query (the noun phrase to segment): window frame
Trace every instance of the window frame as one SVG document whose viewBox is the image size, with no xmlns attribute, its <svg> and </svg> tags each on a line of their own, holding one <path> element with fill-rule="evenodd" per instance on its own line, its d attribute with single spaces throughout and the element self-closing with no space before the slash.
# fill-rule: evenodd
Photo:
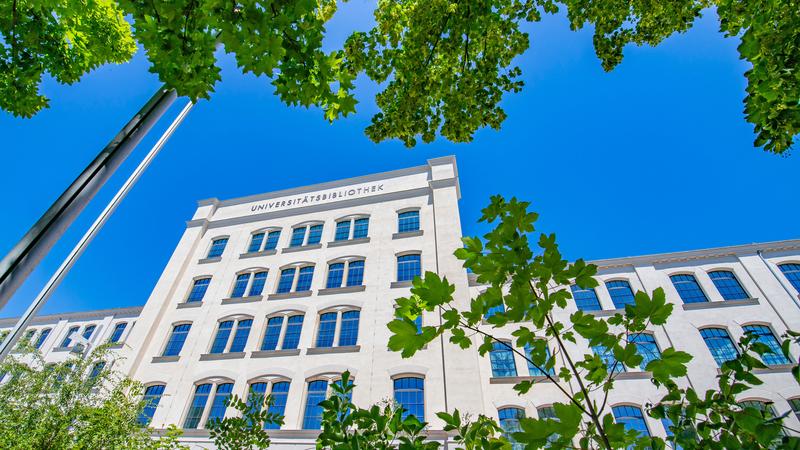
<svg viewBox="0 0 800 450">
<path fill-rule="evenodd" d="M 305 323 L 305 316 L 307 312 L 295 309 L 288 309 L 269 314 L 265 318 L 263 329 L 259 341 L 258 351 L 272 351 L 295 350 L 300 349 L 299 345 L 304 327 Z M 297 347 L 290 349 L 285 348 L 285 340 L 289 325 L 289 318 L 298 316 L 303 317 L 300 326 L 300 334 L 298 338 L 298 343 Z M 276 343 L 275 349 L 264 349 L 264 344 L 269 328 L 269 321 L 276 318 L 281 318 L 281 324 Z"/>
<path fill-rule="evenodd" d="M 519 377 L 514 352 L 509 346 L 513 348 L 513 343 L 507 340 L 499 339 L 492 344 L 492 349 L 488 352 L 489 354 L 490 367 L 493 378 L 502 378 Z M 495 368 L 495 363 L 503 363 L 509 361 L 513 368 L 513 374 L 499 374 L 501 367 Z M 507 353 L 510 358 L 508 361 L 503 361 L 498 358 L 497 362 L 493 356 L 502 353 Z"/>
<path fill-rule="evenodd" d="M 307 221 L 295 225 L 291 227 L 292 232 L 290 238 L 287 248 L 300 248 L 312 245 L 319 245 L 322 241 L 322 234 L 325 232 L 324 221 Z M 310 242 L 311 228 L 316 226 L 320 226 L 320 239 L 316 242 Z M 296 245 L 292 245 L 294 238 L 297 229 L 304 229 L 302 242 Z"/>
<path fill-rule="evenodd" d="M 748 291 L 747 291 L 733 268 L 722 267 L 709 270 L 706 273 L 717 291 L 725 301 L 746 300 L 752 298 Z M 730 274 L 731 278 L 743 295 L 741 298 L 726 298 L 726 294 L 722 292 L 725 286 L 721 287 L 716 283 L 721 279 L 715 278 L 713 274 L 720 274 L 725 273 Z"/>
<path fill-rule="evenodd" d="M 361 324 L 361 308 L 356 306 L 348 305 L 340 305 L 321 309 L 317 312 L 316 323 L 313 341 L 313 348 L 332 348 L 358 346 Z M 344 313 L 355 311 L 359 312 L 358 325 L 356 329 L 356 343 L 351 345 L 343 346 L 340 344 L 341 340 L 342 323 Z M 319 346 L 319 334 L 321 330 L 321 319 L 323 314 L 336 313 L 336 319 L 333 332 L 333 339 L 330 346 Z"/>
<path fill-rule="evenodd" d="M 263 296 L 269 274 L 269 269 L 262 267 L 252 267 L 235 272 L 229 293 L 229 298 L 245 298 Z M 253 293 L 253 287 L 256 281 L 256 275 L 264 272 L 264 282 L 259 293 Z M 241 275 L 248 275 L 242 295 L 238 296 L 233 296 L 236 292 L 237 286 Z"/>
<path fill-rule="evenodd" d="M 721 367 L 725 361 L 719 362 L 716 357 L 714 353 L 708 343 L 705 336 L 703 336 L 703 330 L 720 330 L 724 331 L 736 355 L 734 357 L 741 355 L 741 351 L 732 336 L 729 329 L 727 327 L 718 325 L 708 325 L 702 327 L 698 329 L 700 336 L 703 341 L 706 348 L 710 355 L 717 365 L 717 367 Z M 719 338 L 718 336 L 715 338 Z"/>
<path fill-rule="evenodd" d="M 278 280 L 275 284 L 275 294 L 286 294 L 300 292 L 310 292 L 313 290 L 314 274 L 316 271 L 316 264 L 312 262 L 298 262 L 282 266 L 279 270 Z M 301 291 L 297 291 L 297 287 L 299 282 L 301 268 L 302 269 L 307 267 L 311 267 L 312 269 L 311 277 L 312 277 L 308 290 Z M 292 269 L 293 270 L 292 281 L 290 289 L 287 291 L 280 291 L 281 287 L 281 281 L 284 271 Z"/>
<path fill-rule="evenodd" d="M 280 375 L 263 375 L 251 379 L 247 381 L 245 394 L 243 399 L 250 407 L 250 397 L 253 392 L 251 387 L 255 384 L 263 383 L 267 385 L 264 393 L 263 394 L 265 397 L 274 395 L 273 389 L 275 384 L 282 383 L 288 383 L 289 388 L 286 393 L 286 402 L 283 406 L 283 416 L 286 420 L 286 408 L 288 405 L 288 395 L 292 386 L 292 380 L 286 376 Z M 274 430 L 281 429 L 280 425 L 273 427 L 269 427 L 265 424 L 260 424 L 261 428 L 267 430 Z M 268 412 L 272 409 L 273 405 L 266 405 L 262 404 L 260 410 L 262 412 L 266 406 Z"/>
<path fill-rule="evenodd" d="M 392 400 L 404 410 L 401 417 L 404 419 L 409 415 L 413 414 L 413 412 L 407 410 L 401 401 L 397 399 L 397 390 L 396 383 L 401 380 L 410 379 L 416 379 L 421 381 L 422 385 L 422 417 L 416 416 L 420 421 L 424 422 L 427 415 L 428 404 L 425 386 L 426 379 L 425 374 L 417 373 L 413 373 L 405 372 L 407 373 L 402 373 L 391 376 L 392 386 Z"/>
<path fill-rule="evenodd" d="M 609 279 L 603 280 L 603 284 L 616 310 L 617 309 L 624 309 L 627 304 L 635 304 L 635 298 L 636 292 L 634 291 L 630 281 L 628 278 L 611 278 Z M 608 283 L 619 283 L 623 282 L 626 284 L 631 296 L 631 301 L 627 303 L 618 303 L 617 299 L 611 291 L 618 291 L 624 288 L 616 287 L 610 288 Z"/>
<path fill-rule="evenodd" d="M 216 236 L 211 239 L 206 251 L 205 255 L 205 259 L 221 258 L 225 251 L 230 240 L 230 235 L 219 235 L 221 236 Z M 222 248 L 218 254 L 212 254 L 215 249 L 216 243 L 223 240 L 226 241 L 222 244 Z"/>
<path fill-rule="evenodd" d="M 252 332 L 254 317 L 246 314 L 238 314 L 234 315 L 230 315 L 217 320 L 215 330 L 212 336 L 211 342 L 207 349 L 208 349 L 207 354 L 222 355 L 222 354 L 239 353 L 245 352 Z M 231 320 L 233 323 L 226 339 L 226 342 L 221 352 L 214 352 L 212 351 L 222 324 Z M 238 334 L 241 322 L 250 320 L 249 329 L 245 338 L 244 347 L 240 350 L 233 352 L 231 350 L 237 334 Z"/>
<path fill-rule="evenodd" d="M 269 251 L 276 250 L 279 244 L 282 230 L 280 227 L 266 227 L 255 230 L 250 233 L 250 237 L 246 243 L 245 254 L 252 254 Z M 275 245 L 273 248 L 266 248 L 272 233 L 277 233 L 277 237 Z M 252 250 L 253 242 L 254 237 L 259 234 L 263 234 L 257 250 Z"/>
<path fill-rule="evenodd" d="M 325 289 L 336 289 L 344 287 L 364 286 L 364 280 L 366 268 L 366 257 L 360 256 L 347 256 L 334 259 L 327 262 L 327 271 L 325 279 Z M 362 262 L 363 264 L 360 284 L 350 285 L 351 265 L 353 262 Z M 331 272 L 331 266 L 336 264 L 343 264 L 342 271 L 341 282 L 336 286 L 330 286 Z"/>
<path fill-rule="evenodd" d="M 637 404 L 624 402 L 622 403 L 618 403 L 611 406 L 611 413 L 615 423 L 623 425 L 626 432 L 630 429 L 626 424 L 629 422 L 621 422 L 615 411 L 619 408 L 632 408 L 639 412 L 639 416 L 622 416 L 622 418 L 626 418 L 641 419 L 641 422 L 644 426 L 644 433 L 646 434 L 640 437 L 652 437 L 653 435 L 647 420 L 647 417 L 642 407 Z"/>
<path fill-rule="evenodd" d="M 322 400 L 328 399 L 332 392 L 332 385 L 342 380 L 341 374 L 327 373 L 324 373 L 305 378 L 302 399 L 302 404 L 300 410 L 300 417 L 299 430 L 318 430 L 321 428 L 307 428 L 306 425 L 307 415 L 309 406 L 308 404 L 310 389 L 310 383 L 318 381 L 325 381 L 326 385 L 325 398 Z M 349 380 L 350 383 L 354 383 L 356 378 L 352 375 Z"/>
<path fill-rule="evenodd" d="M 212 275 L 201 275 L 199 276 L 193 277 L 189 286 L 187 293 L 184 297 L 183 303 L 202 303 L 207 293 L 211 283 L 212 279 Z M 194 290 L 198 282 L 203 280 L 208 280 L 208 281 L 203 289 L 203 292 L 199 299 L 194 300 L 192 298 Z"/>
<path fill-rule="evenodd" d="M 696 274 L 692 272 L 683 271 L 667 274 L 671 285 L 678 295 L 682 303 L 683 304 L 706 303 L 710 302 L 709 296 L 701 284 Z M 674 278 L 672 278 L 678 276 L 688 276 L 692 278 L 699 291 L 702 295 L 703 300 L 693 300 L 687 301 L 684 297 L 681 290 L 676 286 Z M 688 283 L 688 281 L 681 281 L 684 283 Z M 696 299 L 700 297 L 692 297 Z"/>
<path fill-rule="evenodd" d="M 115 323 L 112 329 L 111 335 L 109 337 L 108 342 L 111 344 L 121 344 L 128 328 L 129 322 L 125 321 L 120 321 Z M 115 341 L 114 337 L 117 332 L 117 330 L 121 325 L 123 329 L 119 332 L 119 336 L 118 336 Z"/>
<path fill-rule="evenodd" d="M 416 276 L 423 276 L 423 265 L 422 250 L 410 250 L 395 254 L 395 280 L 399 283 L 412 282 Z M 417 256 L 419 263 L 419 273 L 415 276 L 410 279 L 406 280 L 407 279 L 400 280 L 400 265 L 401 263 L 400 258 L 408 256 Z"/>
<path fill-rule="evenodd" d="M 404 208 L 396 211 L 397 219 L 397 234 L 401 234 L 418 232 L 422 229 L 421 212 L 421 207 L 411 207 L 409 208 Z M 410 229 L 404 230 L 401 224 L 401 215 L 412 212 L 416 212 L 416 217 L 417 227 L 414 229 Z"/>
<path fill-rule="evenodd" d="M 748 327 L 763 327 L 769 332 L 769 336 L 773 339 L 776 349 L 769 353 L 775 353 L 779 359 L 780 358 L 785 362 L 769 363 L 764 360 L 764 358 L 767 354 L 759 356 L 759 357 L 765 365 L 773 367 L 779 365 L 792 364 L 793 359 L 789 359 L 787 360 L 781 349 L 781 342 L 778 337 L 779 336 L 772 325 L 768 323 L 759 321 L 752 321 L 741 324 L 741 327 L 744 334 L 748 335 Z M 768 346 L 770 345 L 761 341 L 760 342 L 757 337 L 753 340 L 763 343 Z"/>
<path fill-rule="evenodd" d="M 181 420 L 182 425 L 182 429 L 187 429 L 202 430 L 206 429 L 213 404 L 218 392 L 219 386 L 228 384 L 232 385 L 231 391 L 228 395 L 229 398 L 234 395 L 233 390 L 235 386 L 235 380 L 225 377 L 212 377 L 196 381 L 192 384 L 193 389 Z M 191 427 L 187 427 L 187 421 L 193 405 L 198 387 L 207 384 L 211 384 L 211 389 L 208 394 L 201 414 L 195 426 Z M 224 418 L 228 411 L 229 407 L 225 407 L 222 418 Z"/>
<path fill-rule="evenodd" d="M 344 242 L 359 239 L 365 239 L 369 237 L 369 223 L 370 215 L 366 214 L 354 214 L 338 218 L 334 222 L 334 231 L 333 242 Z M 367 219 L 367 236 L 356 237 L 356 221 Z M 347 237 L 340 239 L 338 239 L 340 223 L 348 223 Z"/>
<path fill-rule="evenodd" d="M 180 357 L 180 354 L 188 338 L 188 336 L 192 329 L 193 322 L 189 321 L 179 321 L 171 324 L 171 327 L 162 346 L 161 351 L 159 354 L 162 357 Z M 177 353 L 173 355 L 167 355 L 166 353 L 168 348 L 170 344 L 171 339 L 175 332 L 176 328 L 183 325 L 188 325 L 189 328 L 186 330 L 185 335 L 179 349 Z"/>
</svg>

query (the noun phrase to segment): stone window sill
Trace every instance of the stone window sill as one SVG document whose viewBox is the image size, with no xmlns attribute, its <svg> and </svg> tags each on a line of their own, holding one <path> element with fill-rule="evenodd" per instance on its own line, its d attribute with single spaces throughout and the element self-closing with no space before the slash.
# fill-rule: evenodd
<svg viewBox="0 0 800 450">
<path fill-rule="evenodd" d="M 272 250 L 267 250 L 256 252 L 248 252 L 240 254 L 239 258 L 242 259 L 258 257 L 275 255 L 278 251 L 275 249 L 270 249 Z"/>
<path fill-rule="evenodd" d="M 353 239 L 345 240 L 333 241 L 328 243 L 327 246 L 329 248 L 360 244 L 365 243 L 371 242 L 369 236 L 364 238 Z"/>
<path fill-rule="evenodd" d="M 318 295 L 326 295 L 346 293 L 360 292 L 365 290 L 365 286 L 363 284 L 358 286 L 348 286 L 336 288 L 330 288 L 322 289 L 318 291 Z"/>
<path fill-rule="evenodd" d="M 412 281 L 396 281 L 391 283 L 390 288 L 403 288 L 410 287 L 414 284 L 413 283 Z"/>
<path fill-rule="evenodd" d="M 781 364 L 777 365 L 772 365 L 765 368 L 758 369 L 754 369 L 753 372 L 757 374 L 783 373 L 790 373 L 795 364 Z"/>
<path fill-rule="evenodd" d="M 250 354 L 252 358 L 265 358 L 287 356 L 296 356 L 300 354 L 300 349 L 288 349 L 284 350 L 280 350 L 254 351 Z"/>
<path fill-rule="evenodd" d="M 222 258 L 220 257 L 212 257 L 210 258 L 203 258 L 198 261 L 198 264 L 202 264 L 213 263 L 221 261 Z"/>
<path fill-rule="evenodd" d="M 307 245 L 303 246 L 289 247 L 283 249 L 281 253 L 288 253 L 299 252 L 303 251 L 310 250 L 320 249 L 322 246 L 321 242 L 316 244 Z"/>
<path fill-rule="evenodd" d="M 56 347 L 52 349 L 52 352 L 68 352 L 72 350 L 72 347 Z"/>
<path fill-rule="evenodd" d="M 177 305 L 177 309 L 197 308 L 202 306 L 203 302 L 201 301 L 197 301 L 195 302 L 186 302 L 180 303 Z"/>
<path fill-rule="evenodd" d="M 233 304 L 254 303 L 263 300 L 263 295 L 258 295 L 256 296 L 251 296 L 232 298 L 227 298 L 222 300 L 221 304 L 224 305 Z"/>
<path fill-rule="evenodd" d="M 174 355 L 176 356 L 157 356 L 152 358 L 151 363 L 158 363 L 175 362 L 179 360 L 179 355 Z"/>
<path fill-rule="evenodd" d="M 279 300 L 284 299 L 297 298 L 308 297 L 312 295 L 312 291 L 311 290 L 307 291 L 295 292 L 281 293 L 271 294 L 268 296 L 268 300 Z"/>
<path fill-rule="evenodd" d="M 507 377 L 490 377 L 490 384 L 516 384 L 523 381 L 532 381 L 534 384 L 544 382 L 550 382 L 549 378 L 542 376 L 512 376 Z"/>
<path fill-rule="evenodd" d="M 314 347 L 307 350 L 307 355 L 322 354 L 348 353 L 356 352 L 360 352 L 360 348 L 359 344 L 354 346 L 349 346 L 327 347 Z"/>
<path fill-rule="evenodd" d="M 109 349 L 119 349 L 123 348 L 123 344 L 122 342 L 119 342 L 115 343 L 109 343 L 107 347 Z"/>
<path fill-rule="evenodd" d="M 749 298 L 751 299 L 719 301 L 714 301 L 693 303 L 683 304 L 682 307 L 685 310 L 695 310 L 730 307 L 743 306 L 758 305 L 759 303 L 758 298 Z"/>
<path fill-rule="evenodd" d="M 652 378 L 651 372 L 643 371 L 635 371 L 631 372 L 621 372 L 613 375 L 613 380 L 621 380 L 642 379 L 648 379 Z"/>
<path fill-rule="evenodd" d="M 423 234 L 423 230 L 414 230 L 416 231 L 411 231 L 399 233 L 395 233 L 392 235 L 392 239 L 399 239 L 413 237 L 422 236 Z"/>
<path fill-rule="evenodd" d="M 607 310 L 591 311 L 587 313 L 590 314 L 596 317 L 607 317 L 612 316 L 618 313 L 624 315 L 626 310 L 622 309 L 610 309 L 612 310 Z"/>
<path fill-rule="evenodd" d="M 208 354 L 202 354 L 200 357 L 200 361 L 226 360 L 233 359 L 240 359 L 245 357 L 245 352 L 228 352 L 230 353 Z"/>
</svg>

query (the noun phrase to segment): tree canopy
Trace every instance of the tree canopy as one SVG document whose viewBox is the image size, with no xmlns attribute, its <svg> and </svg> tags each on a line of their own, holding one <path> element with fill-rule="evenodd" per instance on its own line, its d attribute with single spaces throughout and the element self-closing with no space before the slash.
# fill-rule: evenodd
<svg viewBox="0 0 800 450">
<path fill-rule="evenodd" d="M 317 106 L 329 121 L 355 112 L 354 80 L 361 73 L 381 86 L 375 100 L 379 108 L 366 132 L 374 142 L 397 138 L 409 146 L 441 136 L 454 142 L 469 142 L 483 126 L 499 129 L 506 115 L 500 103 L 505 94 L 522 89 L 521 69 L 513 61 L 529 48 L 530 38 L 523 25 L 564 10 L 574 31 L 588 26 L 594 29 L 593 43 L 602 67 L 609 72 L 621 62 L 626 45 L 657 45 L 671 35 L 689 30 L 700 15 L 716 12 L 724 35 L 740 40 L 739 56 L 750 63 L 743 111 L 756 132 L 755 145 L 779 154 L 789 149 L 800 130 L 800 6 L 796 0 L 680 0 L 661 2 L 638 0 L 605 1 L 595 0 L 378 0 L 374 10 L 375 24 L 370 30 L 352 32 L 340 49 L 323 50 L 326 25 L 338 8 L 336 0 L 182 0 L 171 2 L 140 0 L 10 0 L 0 10 L 0 108 L 28 118 L 47 106 L 49 100 L 38 92 L 44 75 L 70 84 L 98 65 L 128 61 L 139 43 L 146 51 L 151 71 L 180 94 L 195 99 L 208 98 L 221 76 L 214 52 L 218 45 L 234 55 L 241 71 L 270 78 L 275 93 L 288 105 Z"/>
</svg>

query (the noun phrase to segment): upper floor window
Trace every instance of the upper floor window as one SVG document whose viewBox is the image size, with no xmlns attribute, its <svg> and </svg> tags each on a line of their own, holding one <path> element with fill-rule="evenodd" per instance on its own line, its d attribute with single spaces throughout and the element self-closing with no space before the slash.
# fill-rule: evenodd
<svg viewBox="0 0 800 450">
<path fill-rule="evenodd" d="M 623 425 L 625 430 L 633 430 L 637 432 L 640 437 L 650 436 L 645 419 L 640 408 L 633 406 L 625 405 L 613 406 L 612 411 L 616 422 Z"/>
<path fill-rule="evenodd" d="M 303 225 L 293 228 L 292 235 L 290 242 L 290 247 L 294 247 L 317 244 L 321 241 L 321 237 L 323 228 L 323 224 L 317 224 L 313 225 Z"/>
<path fill-rule="evenodd" d="M 547 419 L 551 419 L 558 420 L 554 407 L 550 406 L 543 406 L 537 408 L 537 415 L 540 420 Z"/>
<path fill-rule="evenodd" d="M 95 363 L 92 368 L 88 376 L 89 379 L 92 380 L 96 379 L 102 372 L 106 365 L 105 361 L 100 361 L 96 363 Z"/>
<path fill-rule="evenodd" d="M 256 252 L 274 250 L 277 246 L 280 235 L 280 230 L 274 230 L 276 231 L 254 233 L 251 237 L 250 243 L 248 247 L 248 253 L 252 253 Z"/>
<path fill-rule="evenodd" d="M 35 349 L 40 349 L 48 337 L 52 330 L 53 329 L 47 328 L 42 330 L 37 339 L 34 345 Z"/>
<path fill-rule="evenodd" d="M 268 395 L 271 397 L 272 403 L 267 406 L 268 413 L 283 417 L 285 412 L 290 384 L 288 381 L 262 381 L 250 383 L 250 393 L 248 397 L 248 405 L 253 405 L 258 397 L 261 399 L 263 405 L 263 398 Z M 263 423 L 263 429 L 280 429 L 280 425 L 276 423 Z"/>
<path fill-rule="evenodd" d="M 397 257 L 397 282 L 411 281 L 416 277 L 421 275 L 421 254 L 409 254 L 407 255 L 402 255 Z"/>
<path fill-rule="evenodd" d="M 614 280 L 608 281 L 605 284 L 616 309 L 624 309 L 626 305 L 631 304 L 631 305 L 635 304 L 635 296 L 628 281 L 624 280 Z"/>
<path fill-rule="evenodd" d="M 207 290 L 210 283 L 211 277 L 205 277 L 194 280 L 192 288 L 187 298 L 186 302 L 198 302 L 202 300 Z"/>
<path fill-rule="evenodd" d="M 776 365 L 789 364 L 790 362 L 785 356 L 782 351 L 780 343 L 770 328 L 763 325 L 744 325 L 743 330 L 749 335 L 753 336 L 754 340 L 763 344 L 769 347 L 770 351 L 761 355 L 761 358 L 766 365 Z"/>
<path fill-rule="evenodd" d="M 734 359 L 738 357 L 738 352 L 734 344 L 727 331 L 721 328 L 704 328 L 699 331 L 713 357 L 720 367 L 725 362 Z"/>
<path fill-rule="evenodd" d="M 794 263 L 786 263 L 784 264 L 780 264 L 779 267 L 782 272 L 787 279 L 796 290 L 800 293 L 800 264 Z"/>
<path fill-rule="evenodd" d="M 329 264 L 328 277 L 326 284 L 326 288 L 338 288 L 344 286 L 359 286 L 363 284 L 364 265 L 365 261 L 362 259 L 357 260 L 349 260 Z"/>
<path fill-rule="evenodd" d="M 493 316 L 498 313 L 504 313 L 505 311 L 504 304 L 501 302 L 500 304 L 493 306 L 488 309 L 484 315 L 484 319 L 487 320 Z"/>
<path fill-rule="evenodd" d="M 178 356 L 181 351 L 191 327 L 191 324 L 180 324 L 174 326 L 166 345 L 162 356 Z"/>
<path fill-rule="evenodd" d="M 76 326 L 71 326 L 68 331 L 67 334 L 61 344 L 61 347 L 70 347 L 72 344 L 72 336 L 78 332 L 80 327 Z"/>
<path fill-rule="evenodd" d="M 206 412 L 209 397 L 213 397 L 210 408 L 205 423 L 223 419 L 225 415 L 226 405 L 231 395 L 233 387 L 233 383 L 204 383 L 196 386 L 194 395 L 183 428 L 194 429 L 201 427 L 201 421 Z"/>
<path fill-rule="evenodd" d="M 422 331 L 422 315 L 420 314 L 415 317 L 412 321 L 414 324 L 416 328 L 416 333 L 421 335 Z M 395 317 L 398 319 L 403 319 L 403 315 L 399 314 L 399 311 L 396 311 Z"/>
<path fill-rule="evenodd" d="M 722 270 L 715 271 L 709 272 L 709 276 L 724 300 L 739 300 L 748 299 L 749 295 L 745 291 L 732 271 Z"/>
<path fill-rule="evenodd" d="M 608 372 L 613 373 L 620 373 L 626 371 L 625 365 L 617 361 L 612 351 L 604 346 L 602 345 L 591 346 L 593 352 L 602 359 L 606 367 Z"/>
<path fill-rule="evenodd" d="M 246 293 L 248 296 L 257 296 L 262 294 L 264 288 L 268 273 L 267 271 L 259 271 L 257 272 L 250 272 L 242 273 L 237 275 L 231 295 L 232 298 L 237 298 L 244 297 Z"/>
<path fill-rule="evenodd" d="M 637 352 L 643 359 L 640 365 L 641 370 L 646 370 L 646 367 L 649 362 L 655 360 L 660 359 L 661 353 L 653 335 L 646 333 L 639 333 L 629 337 L 630 341 L 636 345 Z"/>
<path fill-rule="evenodd" d="M 303 429 L 320 429 L 321 425 L 323 408 L 319 404 L 327 398 L 328 384 L 328 380 L 315 380 L 309 382 L 307 389 L 306 406 L 303 418 Z"/>
<path fill-rule="evenodd" d="M 282 269 L 276 293 L 302 292 L 310 290 L 313 276 L 314 266 L 297 266 L 288 268 Z"/>
<path fill-rule="evenodd" d="M 244 350 L 250 331 L 252 324 L 252 319 L 227 320 L 219 323 L 218 329 L 210 350 L 210 354 L 215 354 L 229 352 L 241 352 Z M 230 338 L 234 325 L 236 330 L 232 340 Z"/>
<path fill-rule="evenodd" d="M 404 419 L 409 415 L 413 415 L 419 420 L 424 422 L 425 418 L 424 388 L 424 379 L 417 377 L 404 377 L 394 379 L 394 399 L 403 409 L 402 418 Z"/>
<path fill-rule="evenodd" d="M 93 334 L 96 328 L 96 325 L 92 324 L 91 325 L 87 325 L 84 329 L 82 335 L 84 339 L 89 340 Z"/>
<path fill-rule="evenodd" d="M 294 314 L 292 315 L 281 315 L 268 318 L 266 331 L 260 349 L 263 351 L 297 349 L 304 319 L 304 314 Z"/>
<path fill-rule="evenodd" d="M 228 241 L 228 238 L 220 238 L 212 241 L 212 243 L 208 253 L 207 257 L 210 258 L 220 257 L 223 253 Z"/>
<path fill-rule="evenodd" d="M 144 406 L 138 418 L 139 425 L 148 426 L 151 422 L 161 398 L 165 389 L 165 385 L 152 385 L 145 388 L 143 398 Z"/>
<path fill-rule="evenodd" d="M 402 212 L 398 214 L 398 232 L 401 233 L 417 231 L 420 229 L 419 210 L 411 211 Z"/>
<path fill-rule="evenodd" d="M 580 311 L 598 311 L 602 309 L 598 298 L 596 292 L 593 288 L 581 288 L 573 283 L 570 288 L 577 307 Z"/>
<path fill-rule="evenodd" d="M 800 398 L 792 398 L 787 400 L 789 404 L 791 409 L 797 418 L 800 419 Z"/>
<path fill-rule="evenodd" d="M 494 342 L 490 354 L 490 359 L 493 377 L 515 377 L 517 374 L 514 358 L 514 354 L 507 344 L 502 342 Z"/>
<path fill-rule="evenodd" d="M 320 313 L 319 320 L 319 325 L 316 342 L 316 347 L 353 346 L 357 344 L 360 315 L 360 311 L 356 310 L 341 310 L 337 311 Z M 338 329 L 338 340 L 336 339 Z"/>
<path fill-rule="evenodd" d="M 121 322 L 116 324 L 111 335 L 109 339 L 109 343 L 118 343 L 120 340 L 127 326 L 127 322 Z"/>
<path fill-rule="evenodd" d="M 521 432 L 520 419 L 525 418 L 525 413 L 522 408 L 512 407 L 498 409 L 499 424 L 503 431 L 503 435 L 512 445 L 512 450 L 522 450 L 524 445 L 517 443 L 513 438 L 512 433 Z"/>
<path fill-rule="evenodd" d="M 368 234 L 369 218 L 342 219 L 336 223 L 336 227 L 334 239 L 336 241 L 341 241 L 353 239 L 359 239 L 366 238 Z"/>
<path fill-rule="evenodd" d="M 706 296 L 700 287 L 694 275 L 688 274 L 677 274 L 670 276 L 671 281 L 678 293 L 684 303 L 692 303 L 707 302 L 708 300 Z"/>
<path fill-rule="evenodd" d="M 545 348 L 546 357 L 545 364 L 538 368 L 531 361 L 527 361 L 530 376 L 546 376 L 546 375 L 543 369 L 547 366 L 552 357 L 550 351 L 549 346 L 546 345 L 546 341 L 542 340 L 545 344 L 544 348 Z M 529 360 L 532 360 L 532 347 L 529 345 L 525 345 L 525 351 L 526 355 Z M 552 367 L 546 370 L 548 375 L 555 376 L 554 368 Z"/>
</svg>

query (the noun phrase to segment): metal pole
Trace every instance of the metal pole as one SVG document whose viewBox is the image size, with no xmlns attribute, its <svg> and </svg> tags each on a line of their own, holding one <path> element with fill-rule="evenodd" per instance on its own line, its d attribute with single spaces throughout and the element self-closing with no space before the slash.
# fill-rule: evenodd
<svg viewBox="0 0 800 450">
<path fill-rule="evenodd" d="M 3 308 L 14 293 L 104 184 L 174 101 L 176 97 L 175 91 L 162 86 L 151 98 L 130 120 L 60 196 L 0 262 L 0 308 Z"/>
<path fill-rule="evenodd" d="M 141 162 L 97 218 L 56 271 L 45 286 L 18 321 L 0 347 L 0 363 L 7 356 L 39 310 L 45 303 L 105 223 L 138 180 L 191 109 L 194 103 L 189 102 L 184 108 Z"/>
</svg>

